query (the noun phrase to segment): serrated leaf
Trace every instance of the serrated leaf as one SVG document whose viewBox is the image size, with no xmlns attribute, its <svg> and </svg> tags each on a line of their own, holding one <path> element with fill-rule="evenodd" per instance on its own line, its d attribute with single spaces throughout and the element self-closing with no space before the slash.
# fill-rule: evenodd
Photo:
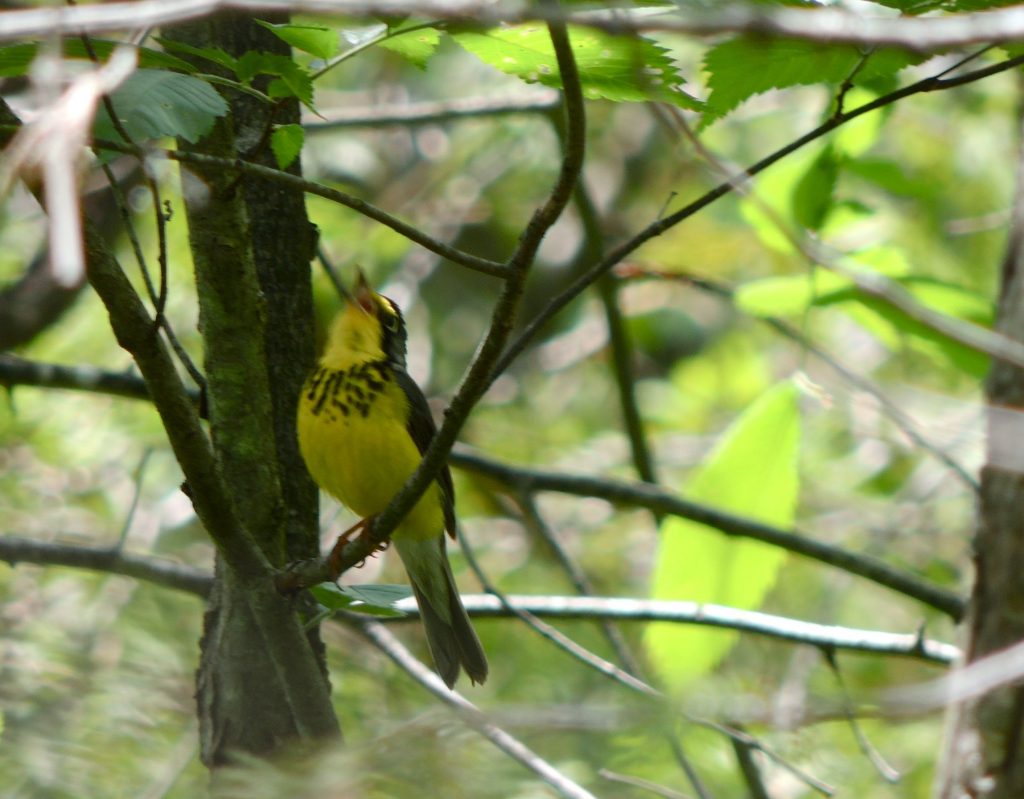
<svg viewBox="0 0 1024 799">
<path fill-rule="evenodd" d="M 255 20 L 258 24 L 270 31 L 284 42 L 297 49 L 322 59 L 327 60 L 338 54 L 340 50 L 340 42 L 338 34 L 335 30 L 321 26 L 282 24 L 275 24 L 260 20 Z"/>
<path fill-rule="evenodd" d="M 700 101 L 682 91 L 683 79 L 664 49 L 648 39 L 633 37 L 618 37 L 591 29 L 570 27 L 570 41 L 579 71 L 583 95 L 590 99 L 641 102 L 648 101 L 667 102 L 684 108 L 701 109 Z M 539 24 L 524 24 L 480 32 L 470 31 L 453 32 L 452 36 L 461 46 L 489 65 L 529 83 L 539 83 L 557 88 L 562 86 L 556 58 L 546 27 Z"/>
<path fill-rule="evenodd" d="M 884 76 L 893 75 L 906 67 L 923 61 L 929 56 L 896 49 L 881 49 L 867 55 L 853 45 L 823 44 L 809 41 L 739 37 L 719 44 L 709 50 L 704 59 L 705 70 L 709 73 L 708 83 L 711 93 L 707 99 L 702 125 L 706 126 L 724 116 L 750 97 L 771 90 L 799 85 L 826 84 L 839 84 L 849 79 L 856 85 L 865 84 Z"/>
<path fill-rule="evenodd" d="M 425 69 L 427 61 L 436 51 L 440 41 L 440 32 L 433 28 L 422 28 L 383 39 L 378 45 L 382 47 L 396 53 L 412 63 L 420 69 Z"/>
<path fill-rule="evenodd" d="M 687 498 L 780 527 L 789 527 L 793 523 L 799 486 L 797 466 L 800 436 L 798 393 L 794 383 L 785 380 L 764 394 L 733 424 L 683 492 Z M 659 548 L 652 583 L 651 597 L 659 599 L 685 599 L 747 609 L 758 607 L 775 581 L 786 555 L 784 550 L 759 542 L 735 539 L 689 520 L 671 518 L 662 523 Z M 736 642 L 738 633 L 661 623 L 649 625 L 644 639 L 650 659 L 663 681 L 674 689 L 712 669 Z"/>
<path fill-rule="evenodd" d="M 38 43 L 28 42 L 0 47 L 0 77 L 13 77 L 27 74 L 28 69 L 38 52 Z M 191 73 L 196 71 L 194 66 L 170 54 L 149 48 L 137 47 L 139 68 L 165 69 Z M 78 39 L 65 39 L 63 43 L 63 56 L 68 59 L 91 60 L 91 56 L 82 41 Z M 107 60 L 115 48 L 123 45 L 118 42 L 94 39 L 90 43 L 97 58 L 101 61 Z"/>
<path fill-rule="evenodd" d="M 160 70 L 137 70 L 112 94 L 111 99 L 122 125 L 135 142 L 171 136 L 183 138 L 194 143 L 211 129 L 216 118 L 227 113 L 227 103 L 207 82 L 191 76 Z M 117 140 L 117 135 L 104 107 L 99 107 L 94 128 L 96 137 Z"/>
<path fill-rule="evenodd" d="M 304 141 L 304 131 L 300 124 L 287 124 L 275 127 L 272 133 L 270 143 L 279 168 L 283 170 L 292 164 L 301 151 Z"/>
<path fill-rule="evenodd" d="M 407 586 L 386 585 L 339 586 L 333 583 L 324 582 L 310 589 L 315 599 L 323 606 L 331 610 L 342 610 L 386 617 L 401 617 L 406 615 L 392 606 L 412 593 Z"/>
<path fill-rule="evenodd" d="M 250 83 L 257 75 L 268 75 L 276 78 L 268 84 L 267 93 L 272 98 L 295 97 L 308 107 L 313 108 L 313 87 L 310 73 L 286 56 L 254 51 L 249 51 L 237 60 L 236 76 L 244 83 Z"/>
</svg>

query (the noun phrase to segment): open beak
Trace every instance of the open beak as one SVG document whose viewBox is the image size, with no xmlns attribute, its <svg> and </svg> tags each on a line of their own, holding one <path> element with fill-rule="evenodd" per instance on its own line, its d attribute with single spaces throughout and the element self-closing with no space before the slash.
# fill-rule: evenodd
<svg viewBox="0 0 1024 799">
<path fill-rule="evenodd" d="M 373 313 L 375 305 L 373 298 L 373 292 L 361 268 L 357 266 L 357 278 L 353 294 L 351 298 L 365 313 Z"/>
</svg>

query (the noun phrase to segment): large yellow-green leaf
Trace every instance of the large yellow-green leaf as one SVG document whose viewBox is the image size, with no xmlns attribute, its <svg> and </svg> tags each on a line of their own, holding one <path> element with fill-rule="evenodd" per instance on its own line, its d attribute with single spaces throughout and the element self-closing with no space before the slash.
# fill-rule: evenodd
<svg viewBox="0 0 1024 799">
<path fill-rule="evenodd" d="M 787 380 L 766 392 L 734 423 L 683 492 L 687 498 L 781 527 L 792 526 L 799 486 L 797 465 L 800 435 L 800 425 L 797 388 Z M 773 584 L 786 552 L 759 542 L 733 539 L 706 526 L 673 517 L 662 523 L 660 545 L 653 575 L 651 597 L 659 599 L 685 599 L 749 609 L 758 607 Z M 713 668 L 736 642 L 737 632 L 659 623 L 648 626 L 645 642 L 651 662 L 665 684 L 675 689 Z"/>
</svg>

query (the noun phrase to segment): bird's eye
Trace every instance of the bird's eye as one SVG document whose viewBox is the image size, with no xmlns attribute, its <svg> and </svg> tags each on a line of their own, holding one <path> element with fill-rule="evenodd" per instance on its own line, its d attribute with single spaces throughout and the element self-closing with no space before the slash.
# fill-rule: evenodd
<svg viewBox="0 0 1024 799">
<path fill-rule="evenodd" d="M 399 328 L 399 322 L 397 316 L 385 316 L 384 325 L 386 329 L 393 332 L 397 332 Z"/>
</svg>

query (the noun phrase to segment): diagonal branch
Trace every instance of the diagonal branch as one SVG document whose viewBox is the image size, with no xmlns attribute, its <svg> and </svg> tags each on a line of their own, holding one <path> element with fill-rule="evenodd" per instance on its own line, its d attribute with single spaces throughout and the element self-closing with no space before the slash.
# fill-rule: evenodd
<svg viewBox="0 0 1024 799">
<path fill-rule="evenodd" d="M 1024 56 L 1019 56 L 956 77 L 945 78 L 946 71 L 899 89 L 858 107 L 834 116 L 807 133 L 765 157 L 737 176 L 725 181 L 679 210 L 653 223 L 636 235 L 619 245 L 552 299 L 546 307 L 527 324 L 508 348 L 494 370 L 493 379 L 505 371 L 539 331 L 587 288 L 642 245 L 689 218 L 721 198 L 733 192 L 746 181 L 792 153 L 862 115 L 882 108 L 913 95 L 944 90 L 976 81 L 1024 65 Z M 1000 336 L 1007 349 L 1024 360 L 1024 348 Z M 978 342 L 971 342 L 967 346 L 977 346 Z"/>
<path fill-rule="evenodd" d="M 875 582 L 939 610 L 957 620 L 961 619 L 966 606 L 965 600 L 955 593 L 914 575 L 896 568 L 873 556 L 851 552 L 816 539 L 799 531 L 789 531 L 687 500 L 650 484 L 627 482 L 598 477 L 565 474 L 512 466 L 485 458 L 461 449 L 450 456 L 453 465 L 498 481 L 518 492 L 553 491 L 572 495 L 603 498 L 611 502 L 644 507 L 654 512 L 689 519 L 716 529 L 728 535 L 758 540 L 833 566 Z"/>
<path fill-rule="evenodd" d="M 474 705 L 457 692 L 448 689 L 434 672 L 411 654 L 405 646 L 378 622 L 362 620 L 349 615 L 351 626 L 407 673 L 411 678 L 436 697 L 456 711 L 462 719 L 501 750 L 535 774 L 562 796 L 568 799 L 597 799 L 592 794 L 569 778 L 518 740 L 492 722 Z"/>
</svg>

